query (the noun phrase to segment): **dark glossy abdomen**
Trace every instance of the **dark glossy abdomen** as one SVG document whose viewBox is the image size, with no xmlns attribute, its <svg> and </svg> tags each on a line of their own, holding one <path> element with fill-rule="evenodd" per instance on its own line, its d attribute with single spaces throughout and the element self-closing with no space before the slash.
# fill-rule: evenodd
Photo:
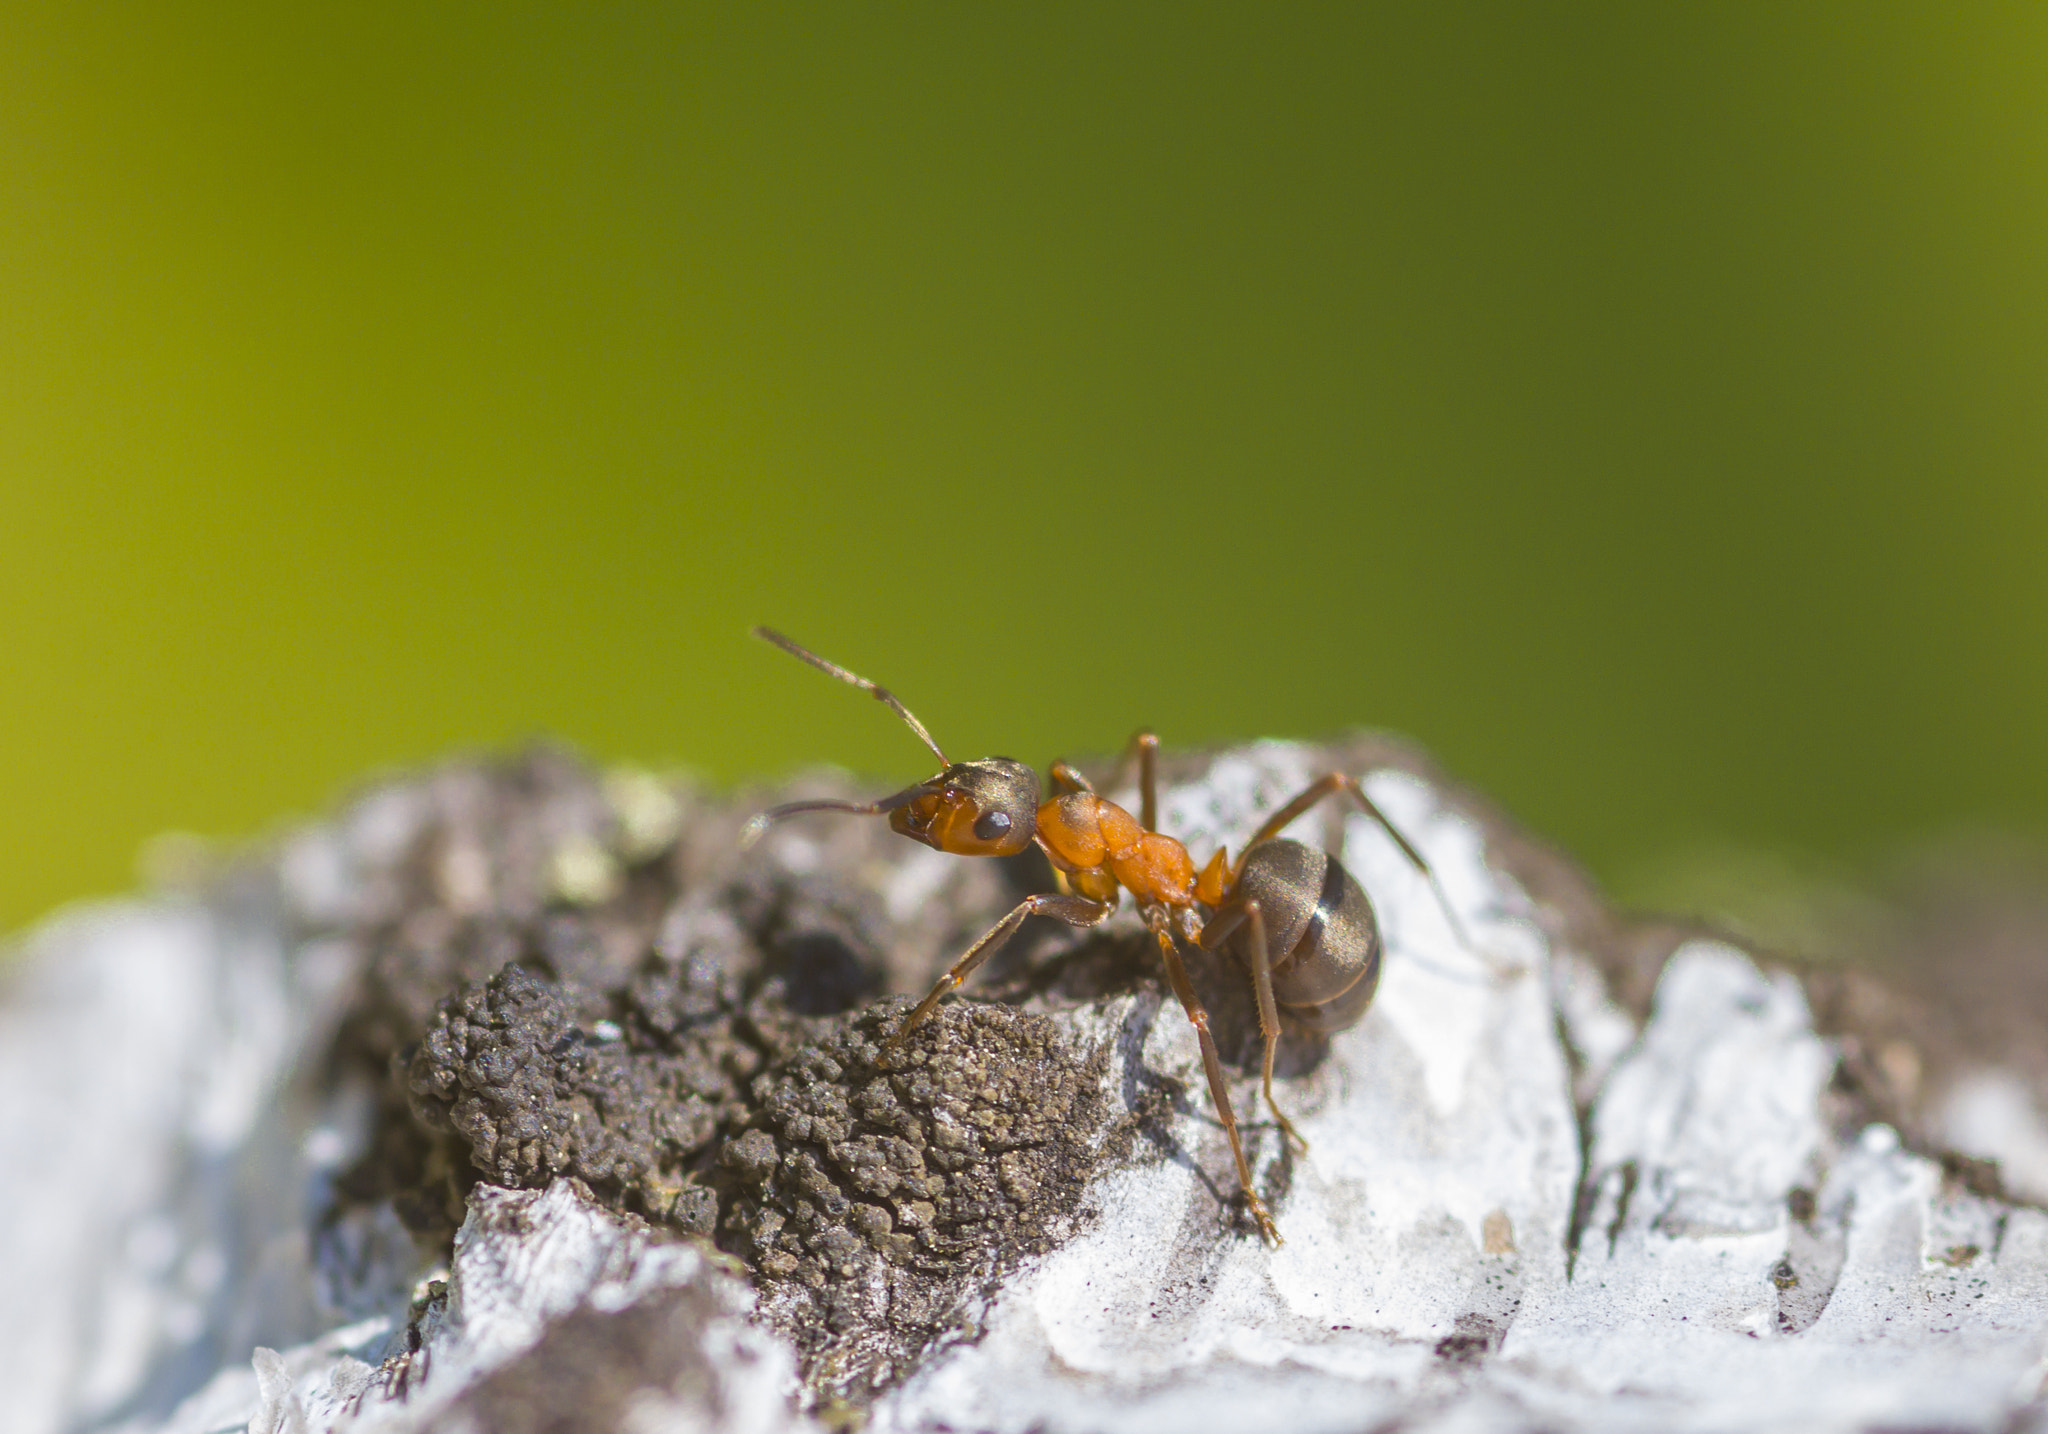
<svg viewBox="0 0 2048 1434">
<path fill-rule="evenodd" d="M 1381 943 L 1374 911 L 1364 891 L 1335 858 L 1294 841 L 1278 840 L 1256 846 L 1248 855 L 1232 900 L 1259 900 L 1271 940 L 1280 953 L 1272 958 L 1272 979 L 1276 1004 L 1310 1030 L 1328 1034 L 1348 1028 L 1362 1018 L 1376 992 L 1381 966 Z M 1248 926 L 1238 933 L 1240 955 L 1251 960 Z"/>
</svg>

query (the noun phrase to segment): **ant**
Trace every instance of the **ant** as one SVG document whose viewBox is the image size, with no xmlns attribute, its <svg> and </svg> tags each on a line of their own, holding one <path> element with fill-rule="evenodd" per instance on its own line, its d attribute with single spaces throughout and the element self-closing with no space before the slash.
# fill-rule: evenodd
<svg viewBox="0 0 2048 1434">
<path fill-rule="evenodd" d="M 1009 857 L 1037 844 L 1051 862 L 1059 892 L 1028 897 L 969 948 L 886 1038 L 883 1050 L 894 1049 L 1033 915 L 1053 917 L 1077 928 L 1094 927 L 1110 917 L 1127 891 L 1156 941 L 1169 983 L 1196 1031 L 1211 1097 L 1226 1133 L 1249 1211 L 1264 1238 L 1281 1243 L 1271 1215 L 1256 1192 L 1207 1013 L 1189 979 L 1175 937 L 1210 951 L 1230 947 L 1252 980 L 1263 1044 L 1262 1095 L 1286 1138 L 1305 1153 L 1308 1145 L 1273 1099 L 1272 1078 L 1282 1008 L 1313 1033 L 1336 1034 L 1361 1020 L 1377 991 L 1383 944 L 1370 899 L 1334 856 L 1277 834 L 1323 799 L 1342 792 L 1375 821 L 1430 884 L 1461 945 L 1474 950 L 1435 875 L 1421 855 L 1347 774 L 1334 771 L 1315 780 L 1267 819 L 1232 863 L 1220 847 L 1199 874 L 1184 844 L 1156 830 L 1156 735 L 1141 731 L 1118 766 L 1121 772 L 1135 751 L 1139 763 L 1140 811 L 1136 816 L 1098 794 L 1083 775 L 1062 760 L 1049 771 L 1057 793 L 1041 803 L 1036 771 L 1005 756 L 952 763 L 918 720 L 889 690 L 834 664 L 770 628 L 756 627 L 755 635 L 882 702 L 908 725 L 941 764 L 939 774 L 872 803 L 816 799 L 781 805 L 752 817 L 740 840 L 748 847 L 774 822 L 803 812 L 828 811 L 888 817 L 892 830 L 942 852 L 966 856 Z"/>
</svg>

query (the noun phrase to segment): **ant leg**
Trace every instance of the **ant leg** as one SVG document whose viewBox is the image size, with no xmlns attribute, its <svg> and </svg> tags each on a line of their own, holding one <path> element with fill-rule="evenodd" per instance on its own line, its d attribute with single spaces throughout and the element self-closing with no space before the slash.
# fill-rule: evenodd
<svg viewBox="0 0 2048 1434">
<path fill-rule="evenodd" d="M 1156 831 L 1156 766 L 1157 736 L 1148 729 L 1135 734 L 1119 758 L 1104 786 L 1113 792 L 1121 786 L 1134 757 L 1139 764 L 1141 805 L 1140 820 L 1145 831 Z M 1063 760 L 1052 765 L 1051 776 L 1054 783 L 1069 791 L 1083 791 L 1093 794 L 1097 789 L 1082 773 Z"/>
<path fill-rule="evenodd" d="M 1156 830 L 1157 822 L 1157 799 L 1156 756 L 1159 740 L 1151 731 L 1143 731 L 1133 739 L 1139 754 L 1141 802 L 1141 825 L 1148 831 Z"/>
<path fill-rule="evenodd" d="M 1240 852 L 1238 868 L 1252 848 L 1276 836 L 1281 830 L 1326 797 L 1342 791 L 1385 831 L 1410 863 L 1426 879 L 1459 945 L 1487 965 L 1499 979 L 1522 973 L 1520 967 L 1503 968 L 1500 962 L 1480 950 L 1470 937 L 1437 876 L 1420 852 L 1367 796 L 1358 780 L 1345 773 L 1332 772 L 1316 780 L 1267 820 Z M 1238 870 L 1232 869 L 1226 889 L 1234 886 Z"/>
<path fill-rule="evenodd" d="M 1272 815 L 1245 844 L 1244 851 L 1274 838 L 1286 827 L 1321 801 L 1339 791 L 1347 792 L 1355 798 L 1365 811 L 1381 824 L 1412 862 L 1426 871 L 1426 862 L 1407 840 L 1364 794 L 1359 783 L 1347 774 L 1333 771 L 1314 781 Z"/>
<path fill-rule="evenodd" d="M 1140 814 L 1141 827 L 1148 832 L 1156 830 L 1157 808 L 1156 755 L 1159 743 L 1156 733 L 1144 728 L 1134 735 L 1119 758 L 1105 787 L 1113 791 L 1121 787 L 1127 770 L 1135 757 L 1139 768 Z"/>
<path fill-rule="evenodd" d="M 1271 977 L 1271 955 L 1260 904 L 1254 900 L 1246 902 L 1244 909 L 1249 920 L 1252 951 L 1251 971 L 1263 1043 L 1262 1090 L 1266 1104 L 1285 1135 L 1304 1155 L 1309 1145 L 1278 1105 L 1272 1089 L 1273 1067 L 1280 1030 Z"/>
<path fill-rule="evenodd" d="M 1215 951 L 1249 920 L 1253 957 L 1248 963 L 1257 1003 L 1263 1046 L 1262 1088 L 1266 1103 L 1288 1139 L 1305 1155 L 1309 1145 L 1280 1109 L 1272 1091 L 1272 1072 L 1280 1029 L 1271 980 L 1271 955 L 1261 909 L 1255 900 L 1219 912 L 1200 930 L 1195 943 L 1204 950 Z"/>
<path fill-rule="evenodd" d="M 1159 944 L 1170 984 L 1196 1030 L 1212 1099 L 1229 1139 L 1241 1187 L 1252 1216 L 1263 1237 L 1277 1245 L 1283 1242 L 1268 1211 L 1256 1192 L 1229 1097 L 1223 1071 L 1206 1011 L 1195 994 L 1169 930 L 1155 921 L 1150 923 Z"/>
<path fill-rule="evenodd" d="M 1006 943 L 1030 915 L 1049 915 L 1076 927 L 1092 926 L 1109 917 L 1115 906 L 1070 895 L 1039 895 L 1028 898 L 985 934 L 941 977 L 925 998 L 912 1010 L 884 1042 L 885 1050 L 899 1045 L 911 1031 L 924 1022 L 946 994 L 958 988 L 973 971 Z"/>
<path fill-rule="evenodd" d="M 1053 762 L 1050 772 L 1053 783 L 1068 792 L 1086 792 L 1093 795 L 1095 788 L 1081 772 L 1063 760 Z"/>
<path fill-rule="evenodd" d="M 1233 906 L 1217 911 L 1201 929 L 1195 939 L 1197 945 L 1206 951 L 1216 951 L 1246 920 L 1246 912 L 1244 906 Z"/>
</svg>

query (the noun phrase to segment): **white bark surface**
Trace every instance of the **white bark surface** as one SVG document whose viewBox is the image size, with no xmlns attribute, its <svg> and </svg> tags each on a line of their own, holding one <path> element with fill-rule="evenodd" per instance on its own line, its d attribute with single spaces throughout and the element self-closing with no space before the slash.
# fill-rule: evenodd
<svg viewBox="0 0 2048 1434">
<path fill-rule="evenodd" d="M 742 1279 L 702 1246 L 656 1240 L 622 1225 L 559 1182 L 542 1193 L 480 1187 L 469 1220 L 457 1236 L 451 1275 L 432 1284 L 415 1317 L 422 1342 L 393 1361 L 399 1378 L 380 1382 L 374 1366 L 359 1356 L 390 1345 L 394 1321 L 375 1318 L 287 1352 L 258 1347 L 249 1366 L 226 1369 L 161 1426 L 169 1434 L 197 1434 L 245 1424 L 252 1434 L 282 1434 L 339 1427 L 386 1431 L 489 1429 L 489 1413 L 464 1400 L 491 1376 L 535 1357 L 554 1324 L 580 1311 L 615 1316 L 663 1294 L 700 1294 L 683 1317 L 667 1321 L 664 1331 L 677 1344 L 667 1378 L 634 1390 L 624 1402 L 626 1420 L 635 1430 L 717 1429 L 735 1434 L 776 1434 L 805 1427 L 791 1412 L 787 1393 L 796 1371 L 787 1350 L 747 1322 L 752 1299 Z M 565 1377 L 569 1372 L 551 1366 L 539 1378 Z"/>
<path fill-rule="evenodd" d="M 1456 941 L 1427 884 L 1363 817 L 1343 822 L 1343 859 L 1375 900 L 1389 951 L 1378 1001 L 1313 1072 L 1279 1092 L 1312 1147 L 1285 1172 L 1280 1249 L 1218 1234 L 1217 1204 L 1234 1185 L 1190 1028 L 1171 998 L 1145 992 L 1060 1016 L 1079 1038 L 1114 1045 L 1106 1080 L 1119 1099 L 1162 1075 L 1183 1089 L 1164 1147 L 1100 1174 L 1087 1192 L 1080 1234 L 1010 1276 L 982 1313 L 983 1337 L 938 1349 L 867 1413 L 875 1430 L 1093 1430 L 1612 1429 L 2048 1429 L 2048 1214 L 2022 1200 L 2048 1178 L 2048 1125 L 2029 1086 L 1993 1071 L 1949 1095 L 1943 1126 L 1965 1153 L 1998 1159 L 2019 1199 L 1973 1195 L 1883 1124 L 1845 1130 L 1827 1095 L 1837 1055 L 1814 1030 L 1800 983 L 1727 945 L 1694 941 L 1669 960 L 1642 1028 L 1608 997 L 1593 961 L 1555 944 L 1530 897 L 1489 858 L 1481 829 L 1416 777 L 1386 769 L 1367 789 L 1430 859 L 1476 944 L 1520 973 L 1500 980 Z M 699 1352 L 631 1403 L 631 1428 L 798 1428 L 792 1357 L 743 1318 L 750 1298 L 719 1256 L 632 1230 L 559 1185 L 545 1192 L 481 1191 L 441 1284 L 395 1220 L 363 1219 L 315 1240 L 327 1178 L 357 1148 L 367 1093 L 323 1090 L 303 1060 L 320 1047 L 353 958 L 333 945 L 295 943 L 294 904 L 346 904 L 375 879 L 379 836 L 371 805 L 292 846 L 286 882 L 63 916 L 31 937 L 0 1006 L 0 1376 L 9 1428 L 29 1434 L 98 1427 L 191 1431 L 462 1427 L 489 1381 L 535 1358 L 564 1317 L 681 1298 L 672 1337 Z M 1161 824 L 1204 857 L 1314 775 L 1310 750 L 1269 743 L 1219 758 L 1202 781 L 1167 793 Z M 1251 1080 L 1235 1086 L 1262 1180 L 1284 1158 Z M 1294 835 L 1324 842 L 1333 818 L 1311 813 Z M 906 881 L 929 858 L 905 845 Z"/>
</svg>

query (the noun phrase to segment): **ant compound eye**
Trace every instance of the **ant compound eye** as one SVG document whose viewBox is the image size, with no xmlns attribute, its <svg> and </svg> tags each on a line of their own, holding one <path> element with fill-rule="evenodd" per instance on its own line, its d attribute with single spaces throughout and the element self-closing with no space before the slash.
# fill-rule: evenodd
<svg viewBox="0 0 2048 1434">
<path fill-rule="evenodd" d="M 1008 813 L 998 810 L 985 813 L 976 822 L 973 828 L 975 837 L 984 842 L 994 843 L 1011 832 L 1012 820 Z"/>
</svg>

